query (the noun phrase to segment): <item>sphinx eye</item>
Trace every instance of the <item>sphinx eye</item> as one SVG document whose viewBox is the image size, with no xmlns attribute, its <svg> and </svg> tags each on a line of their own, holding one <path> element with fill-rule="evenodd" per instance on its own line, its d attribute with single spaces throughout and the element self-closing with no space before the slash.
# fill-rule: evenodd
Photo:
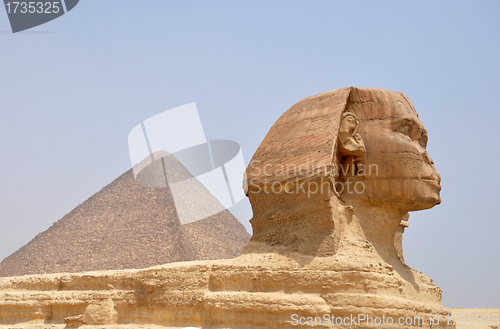
<svg viewBox="0 0 500 329">
<path fill-rule="evenodd" d="M 427 145 L 428 139 L 428 137 L 427 132 L 423 131 L 421 137 L 419 139 L 419 143 L 421 146 L 421 147 L 425 149 Z"/>
<path fill-rule="evenodd" d="M 410 137 L 412 131 L 412 127 L 413 123 L 411 120 L 405 119 L 404 118 L 396 130 L 398 132 Z"/>
</svg>

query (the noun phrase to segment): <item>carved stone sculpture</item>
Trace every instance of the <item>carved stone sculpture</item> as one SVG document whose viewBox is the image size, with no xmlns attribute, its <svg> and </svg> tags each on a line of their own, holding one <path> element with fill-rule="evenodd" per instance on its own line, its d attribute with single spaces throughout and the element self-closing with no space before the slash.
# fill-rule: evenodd
<svg viewBox="0 0 500 329">
<path fill-rule="evenodd" d="M 89 325 L 114 325 L 138 323 L 170 327 L 191 326 L 207 328 L 293 328 L 295 319 L 306 327 L 325 328 L 403 328 L 417 326 L 423 328 L 455 328 L 445 320 L 450 312 L 441 305 L 441 291 L 429 278 L 405 264 L 402 252 L 402 232 L 408 225 L 408 212 L 431 208 L 440 202 L 440 177 L 426 151 L 427 133 L 410 101 L 403 93 L 380 89 L 350 87 L 309 97 L 294 105 L 277 120 L 254 155 L 247 170 L 245 183 L 254 214 L 252 221 L 253 236 L 240 257 L 225 260 L 177 263 L 149 269 L 0 279 L 0 290 L 9 291 L 0 296 L 0 315 L 5 316 L 4 324 L 37 321 L 48 323 L 85 323 Z M 327 322 L 327 314 L 338 319 L 359 319 L 350 325 Z M 95 307 L 91 305 L 107 305 L 108 313 L 92 316 Z M 358 315 L 364 315 L 376 320 L 360 322 Z M 407 320 L 405 324 L 397 323 L 402 318 Z M 376 319 L 386 319 L 382 324 Z"/>
<path fill-rule="evenodd" d="M 427 133 L 410 101 L 403 93 L 373 88 L 345 88 L 304 99 L 285 112 L 273 126 L 255 154 L 247 170 L 248 193 L 254 212 L 252 222 L 254 233 L 250 244 L 245 248 L 247 252 L 267 246 L 274 250 L 319 256 L 335 255 L 342 241 L 347 240 L 346 233 L 370 242 L 387 262 L 393 263 L 396 255 L 394 245 L 395 234 L 408 212 L 430 208 L 439 203 L 440 178 L 431 159 L 425 149 L 427 142 Z M 345 218 L 353 218 L 355 224 L 344 225 Z"/>
<path fill-rule="evenodd" d="M 368 277 L 363 287 L 344 289 L 331 289 L 330 299 L 335 300 L 347 290 L 358 294 L 395 290 L 388 294 L 420 302 L 440 304 L 441 292 L 430 279 L 405 264 L 402 249 L 402 232 L 408 225 L 408 212 L 431 208 L 440 203 L 440 177 L 426 149 L 428 135 L 412 104 L 403 93 L 374 88 L 349 87 L 309 97 L 295 104 L 277 120 L 255 153 L 247 170 L 248 195 L 254 214 L 252 220 L 253 236 L 244 250 L 244 254 L 261 253 L 278 253 L 304 262 L 304 256 L 312 256 L 305 262 L 312 266 L 321 258 L 328 259 L 330 264 L 321 270 L 334 270 L 341 263 L 388 267 L 394 276 L 393 283 Z M 366 273 L 371 271 L 358 269 Z"/>
</svg>

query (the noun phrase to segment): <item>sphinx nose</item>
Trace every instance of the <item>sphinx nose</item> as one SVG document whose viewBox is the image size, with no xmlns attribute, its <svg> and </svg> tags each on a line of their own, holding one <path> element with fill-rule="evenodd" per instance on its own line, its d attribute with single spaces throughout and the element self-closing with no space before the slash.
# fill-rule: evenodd
<svg viewBox="0 0 500 329">
<path fill-rule="evenodd" d="M 430 157 L 427 151 L 424 151 L 422 155 L 425 163 L 434 166 L 434 162 L 433 161 Z"/>
<path fill-rule="evenodd" d="M 434 171 L 433 175 L 438 182 L 439 183 L 441 183 L 441 178 L 440 174 L 436 171 Z"/>
<path fill-rule="evenodd" d="M 440 175 L 435 168 L 433 160 L 432 160 L 427 151 L 425 151 L 422 153 L 423 159 L 425 164 L 427 164 L 431 166 L 433 170 L 432 177 L 432 179 L 438 181 L 439 184 L 441 181 L 441 177 Z"/>
</svg>

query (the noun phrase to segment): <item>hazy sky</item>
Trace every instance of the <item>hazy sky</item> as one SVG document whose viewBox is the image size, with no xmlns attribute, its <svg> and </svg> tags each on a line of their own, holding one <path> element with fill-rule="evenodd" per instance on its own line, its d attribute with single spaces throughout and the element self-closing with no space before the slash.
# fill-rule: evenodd
<svg viewBox="0 0 500 329">
<path fill-rule="evenodd" d="M 412 214 L 404 238 L 405 259 L 409 265 L 429 276 L 443 291 L 443 304 L 448 307 L 500 308 L 500 219 L 498 215 L 498 189 L 500 185 L 498 124 L 500 119 L 499 93 L 500 81 L 500 1 L 226 1 L 81 1 L 70 13 L 24 33 L 11 34 L 6 11 L 0 8 L 0 107 L 1 119 L 0 260 L 12 253 L 131 167 L 126 136 L 132 128 L 149 117 L 180 105 L 196 102 L 207 138 L 232 140 L 240 143 L 247 163 L 275 120 L 294 103 L 308 96 L 348 86 L 377 87 L 403 91 L 412 101 L 429 133 L 428 149 L 442 177 L 442 204 L 430 210 Z M 251 212 L 247 202 L 243 202 L 233 211 L 248 229 Z"/>
</svg>

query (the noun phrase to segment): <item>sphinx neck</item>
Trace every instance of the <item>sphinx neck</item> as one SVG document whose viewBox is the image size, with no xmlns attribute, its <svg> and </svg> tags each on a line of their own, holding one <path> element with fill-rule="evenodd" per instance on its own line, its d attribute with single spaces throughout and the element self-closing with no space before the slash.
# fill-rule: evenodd
<svg viewBox="0 0 500 329">
<path fill-rule="evenodd" d="M 394 243 L 396 232 L 400 227 L 402 219 L 407 215 L 407 211 L 389 206 L 385 205 L 375 205 L 372 203 L 368 204 L 364 202 L 357 202 L 352 203 L 354 215 L 358 221 L 365 237 L 375 248 L 379 255 L 389 264 L 394 265 L 393 263 L 400 262 Z"/>
</svg>

